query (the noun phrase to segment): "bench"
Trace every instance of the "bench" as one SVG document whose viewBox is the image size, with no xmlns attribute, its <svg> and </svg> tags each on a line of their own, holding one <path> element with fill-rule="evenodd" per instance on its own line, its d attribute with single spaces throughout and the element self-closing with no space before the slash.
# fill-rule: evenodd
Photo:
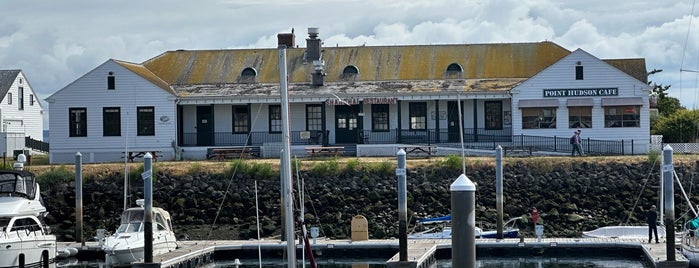
<svg viewBox="0 0 699 268">
<path fill-rule="evenodd" d="M 317 155 L 318 156 L 331 156 L 336 157 L 340 154 L 344 152 L 344 147 L 342 146 L 313 146 L 311 147 L 307 147 L 305 148 L 306 152 L 310 154 L 312 158 L 313 159 L 315 159 Z"/>
<path fill-rule="evenodd" d="M 238 147 L 234 148 L 209 148 L 207 155 L 207 159 L 214 159 L 219 161 L 223 161 L 225 159 L 244 159 L 248 157 L 259 157 L 259 147 Z"/>
<path fill-rule="evenodd" d="M 129 151 L 128 153 L 126 152 L 122 152 L 122 154 L 126 154 L 126 156 L 129 162 L 134 162 L 135 159 L 144 157 L 146 153 L 150 153 L 152 157 L 153 161 L 157 162 L 158 157 L 162 157 L 162 155 L 161 151 Z M 120 157 L 124 159 L 124 156 Z"/>
<path fill-rule="evenodd" d="M 513 153 L 518 153 L 525 154 L 532 157 L 534 146 L 530 146 L 518 145 L 516 146 L 503 146 L 503 156 L 507 156 L 508 152 Z"/>
<path fill-rule="evenodd" d="M 407 157 L 407 155 L 411 155 L 426 154 L 428 158 L 429 158 L 438 151 L 436 146 L 428 145 L 409 145 L 407 146 L 400 146 L 399 148 L 404 150 L 406 154 Z"/>
</svg>

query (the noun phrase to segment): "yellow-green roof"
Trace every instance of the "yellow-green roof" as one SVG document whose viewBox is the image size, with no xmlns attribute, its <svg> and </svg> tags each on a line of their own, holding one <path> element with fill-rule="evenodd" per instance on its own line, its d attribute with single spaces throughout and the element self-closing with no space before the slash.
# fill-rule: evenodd
<svg viewBox="0 0 699 268">
<path fill-rule="evenodd" d="M 464 72 L 456 78 L 469 79 L 513 78 L 529 78 L 569 54 L 569 51 L 552 42 L 533 43 L 479 44 L 395 46 L 323 47 L 322 57 L 325 62 L 325 83 L 342 82 L 344 78 L 342 73 L 344 68 L 351 65 L 357 67 L 359 74 L 352 81 L 376 81 L 439 80 L 449 78 L 446 69 L 450 64 L 455 63 L 461 66 Z M 255 83 L 279 83 L 278 52 L 276 48 L 266 49 L 194 50 L 185 50 L 169 51 L 144 62 L 143 66 L 170 85 L 223 84 L 234 84 L 240 82 L 242 71 L 246 68 L 254 68 L 257 72 Z M 287 52 L 287 70 L 291 83 L 310 83 L 313 64 L 304 60 L 305 48 L 289 48 Z"/>
<path fill-rule="evenodd" d="M 127 69 L 133 72 L 152 83 L 157 86 L 174 95 L 177 95 L 169 85 L 169 84 L 162 80 L 157 75 L 153 73 L 142 65 L 128 62 L 119 60 L 113 60 L 118 64 Z"/>
</svg>

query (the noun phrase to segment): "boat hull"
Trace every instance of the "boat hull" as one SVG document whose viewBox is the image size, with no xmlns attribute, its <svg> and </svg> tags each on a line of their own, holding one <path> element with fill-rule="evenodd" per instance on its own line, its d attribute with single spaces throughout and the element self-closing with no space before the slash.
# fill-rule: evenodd
<svg viewBox="0 0 699 268">
<path fill-rule="evenodd" d="M 616 238 L 633 239 L 637 239 L 648 240 L 648 226 L 608 226 L 589 231 L 583 232 L 583 238 Z M 658 226 L 658 235 L 660 239 L 665 238 L 666 231 L 664 226 Z"/>
<path fill-rule="evenodd" d="M 48 264 L 55 263 L 56 253 L 56 241 L 54 236 L 36 237 L 24 237 L 24 241 L 19 238 L 8 235 L 6 237 L 0 240 L 0 245 L 2 245 L 2 251 L 0 251 L 0 267 L 20 267 L 20 255 L 23 255 L 23 262 L 25 267 L 44 267 L 44 264 Z"/>
<path fill-rule="evenodd" d="M 133 263 L 142 262 L 144 259 L 144 246 L 143 234 L 125 234 L 132 237 L 126 238 L 112 237 L 106 241 L 104 247 L 106 263 L 115 266 L 126 266 Z M 174 234 L 171 234 L 159 236 L 157 234 L 153 237 L 161 237 L 153 242 L 153 256 L 155 256 L 175 250 L 177 247 L 175 240 Z M 130 239 L 135 236 L 137 239 Z"/>
</svg>

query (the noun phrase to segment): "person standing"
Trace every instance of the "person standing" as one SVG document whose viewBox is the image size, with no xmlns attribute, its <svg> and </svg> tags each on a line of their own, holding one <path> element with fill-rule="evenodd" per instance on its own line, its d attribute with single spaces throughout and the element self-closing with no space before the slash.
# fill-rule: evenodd
<svg viewBox="0 0 699 268">
<path fill-rule="evenodd" d="M 575 134 L 570 138 L 570 143 L 572 147 L 572 151 L 571 156 L 575 156 L 576 151 L 581 156 L 582 156 L 581 145 L 581 140 L 579 134 L 580 134 L 580 130 L 577 131 L 573 133 Z"/>
<path fill-rule="evenodd" d="M 647 243 L 651 243 L 653 235 L 654 233 L 656 243 L 659 243 L 658 235 L 657 230 L 657 221 L 658 215 L 656 211 L 656 206 L 652 205 L 648 211 L 646 213 L 647 219 L 649 238 L 649 242 Z"/>
</svg>

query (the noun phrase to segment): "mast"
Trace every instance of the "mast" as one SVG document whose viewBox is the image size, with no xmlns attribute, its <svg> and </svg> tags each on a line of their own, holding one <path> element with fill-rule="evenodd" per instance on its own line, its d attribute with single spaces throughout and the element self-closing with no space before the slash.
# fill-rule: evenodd
<svg viewBox="0 0 699 268">
<path fill-rule="evenodd" d="M 290 144 L 289 104 L 288 96 L 287 83 L 286 56 L 286 46 L 281 44 L 278 46 L 279 52 L 280 88 L 281 101 L 282 123 L 282 145 L 283 147 L 280 158 L 281 162 L 280 166 L 281 184 L 282 189 L 281 196 L 284 207 L 285 231 L 285 235 L 287 246 L 287 268 L 296 267 L 295 248 L 293 206 L 293 201 L 291 189 L 292 182 L 292 178 Z"/>
</svg>

